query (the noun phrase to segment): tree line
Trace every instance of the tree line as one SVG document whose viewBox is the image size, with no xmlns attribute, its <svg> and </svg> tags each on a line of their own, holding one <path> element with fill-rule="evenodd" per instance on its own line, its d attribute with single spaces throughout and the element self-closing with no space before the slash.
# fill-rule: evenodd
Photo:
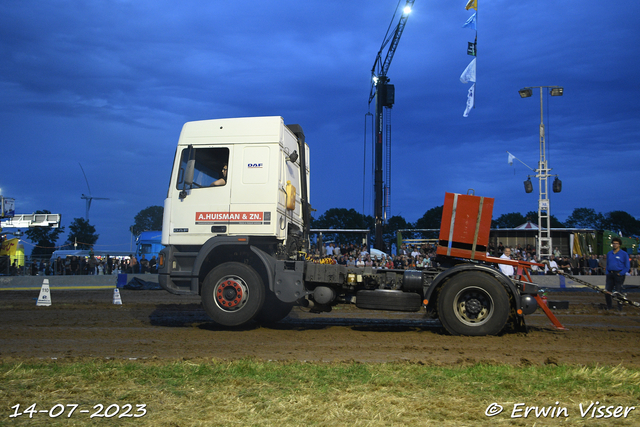
<svg viewBox="0 0 640 427">
<path fill-rule="evenodd" d="M 609 230 L 621 233 L 625 237 L 640 237 L 640 221 L 625 211 L 612 211 L 604 214 L 597 212 L 591 208 L 575 208 L 570 216 L 563 222 L 559 221 L 554 215 L 550 216 L 550 228 L 570 228 L 604 230 Z M 373 235 L 375 227 L 374 218 L 369 215 L 364 215 L 352 209 L 338 208 L 333 208 L 328 210 L 316 219 L 312 219 L 311 227 L 315 229 L 369 229 Z M 383 232 L 384 240 L 388 242 L 395 240 L 396 232 L 400 230 L 440 230 L 443 206 L 437 206 L 426 211 L 424 215 L 415 222 L 411 223 L 401 216 L 393 216 L 389 218 Z M 529 221 L 537 225 L 538 211 L 530 211 L 525 214 L 515 212 L 503 214 L 492 220 L 492 228 L 515 228 Z M 334 234 L 330 238 L 340 244 L 358 242 L 359 236 Z M 419 232 L 426 237 L 436 237 L 438 233 Z"/>
<path fill-rule="evenodd" d="M 96 233 L 95 226 L 91 225 L 85 218 L 75 218 L 69 226 L 69 231 L 66 241 L 61 245 L 57 244 L 60 236 L 65 230 L 64 225 L 57 228 L 49 227 L 34 227 L 26 229 L 25 234 L 34 245 L 31 255 L 34 258 L 46 259 L 50 258 L 53 252 L 58 249 L 90 249 L 97 241 L 100 235 Z M 47 210 L 38 210 L 34 214 L 50 214 L 51 212 Z"/>
</svg>

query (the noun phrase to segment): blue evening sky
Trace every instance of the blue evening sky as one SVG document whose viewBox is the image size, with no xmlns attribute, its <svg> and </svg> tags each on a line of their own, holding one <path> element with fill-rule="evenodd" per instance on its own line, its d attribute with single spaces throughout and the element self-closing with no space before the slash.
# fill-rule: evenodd
<svg viewBox="0 0 640 427">
<path fill-rule="evenodd" d="M 333 207 L 353 208 L 370 216 L 373 210 L 370 148 L 364 160 L 364 128 L 373 62 L 397 4 L 395 0 L 251 1 L 88 0 L 10 1 L 0 3 L 0 138 L 2 149 L 1 195 L 15 198 L 18 214 L 44 209 L 63 214 L 63 226 L 85 215 L 85 201 L 79 197 L 88 191 L 79 163 L 87 174 L 93 196 L 111 198 L 92 202 L 90 221 L 98 229 L 100 248 L 129 251 L 134 216 L 147 206 L 164 204 L 177 137 L 185 121 L 244 116 L 279 115 L 302 126 L 311 149 L 311 202 L 318 215 Z M 618 209 L 640 217 L 640 114 L 637 43 L 640 2 L 479 0 L 476 108 L 463 118 L 468 86 L 458 79 L 472 58 L 465 53 L 476 32 L 461 27 L 472 13 L 464 8 L 466 0 L 416 1 L 388 74 L 397 91 L 392 114 L 392 151 L 391 213 L 414 222 L 429 209 L 442 204 L 445 192 L 465 193 L 471 188 L 479 195 L 495 198 L 494 219 L 503 213 L 537 211 L 537 179 L 532 194 L 526 194 L 522 183 L 531 172 L 518 162 L 508 166 L 507 150 L 535 169 L 539 155 L 540 94 L 521 100 L 517 91 L 526 86 L 564 86 L 564 97 L 544 97 L 550 166 L 563 180 L 563 192 L 551 195 L 551 213 L 563 221 L 576 207 L 587 207 L 603 213 Z M 367 169 L 363 196 L 363 167 Z"/>
</svg>

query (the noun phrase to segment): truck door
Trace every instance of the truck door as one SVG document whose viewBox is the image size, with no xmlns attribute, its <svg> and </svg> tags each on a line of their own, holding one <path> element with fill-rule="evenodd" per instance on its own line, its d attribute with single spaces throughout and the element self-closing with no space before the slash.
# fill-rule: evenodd
<svg viewBox="0 0 640 427">
<path fill-rule="evenodd" d="M 278 161 L 277 156 L 280 151 L 278 145 L 258 144 L 236 146 L 236 155 L 239 161 L 238 166 L 239 170 L 234 170 L 231 195 L 231 214 L 233 215 L 229 228 L 231 234 L 270 235 L 274 234 L 275 221 L 271 220 L 275 213 L 278 197 Z"/>
<path fill-rule="evenodd" d="M 179 215 L 172 215 L 172 227 L 175 234 L 185 233 L 189 241 L 193 238 L 195 242 L 203 242 L 202 238 L 220 234 L 227 234 L 228 230 L 230 199 L 230 186 L 226 179 L 232 174 L 232 149 L 228 147 L 209 147 L 203 148 L 191 146 L 182 150 L 179 171 L 176 184 L 176 189 L 181 191 L 180 202 L 176 203 Z M 195 160 L 193 183 L 185 186 L 184 179 L 188 160 Z"/>
</svg>

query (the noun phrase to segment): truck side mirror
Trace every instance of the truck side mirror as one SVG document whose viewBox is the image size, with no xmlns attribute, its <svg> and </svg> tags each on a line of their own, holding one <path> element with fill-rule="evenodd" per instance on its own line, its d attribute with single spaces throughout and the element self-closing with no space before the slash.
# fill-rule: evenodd
<svg viewBox="0 0 640 427">
<path fill-rule="evenodd" d="M 195 166 L 195 160 L 188 160 L 187 163 L 185 172 L 184 177 L 184 181 L 185 185 L 187 185 L 191 186 L 193 183 L 194 174 Z"/>
<path fill-rule="evenodd" d="M 191 188 L 193 184 L 193 180 L 195 167 L 195 160 L 187 160 L 186 170 L 184 171 L 183 184 L 183 188 L 179 195 L 179 199 L 185 199 L 187 196 L 187 190 L 186 192 L 187 187 Z"/>
</svg>

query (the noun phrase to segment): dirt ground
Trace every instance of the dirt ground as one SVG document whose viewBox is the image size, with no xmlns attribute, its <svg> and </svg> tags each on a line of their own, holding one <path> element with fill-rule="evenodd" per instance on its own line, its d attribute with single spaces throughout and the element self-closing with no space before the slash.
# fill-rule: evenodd
<svg viewBox="0 0 640 427">
<path fill-rule="evenodd" d="M 121 290 L 123 305 L 112 305 L 113 292 L 109 290 L 81 291 L 52 289 L 51 307 L 36 307 L 37 291 L 0 291 L 0 361 L 35 359 L 115 358 L 120 359 L 233 359 L 251 357 L 268 360 L 389 362 L 406 361 L 442 366 L 478 362 L 524 365 L 569 364 L 640 367 L 640 309 L 627 306 L 621 314 L 600 310 L 597 306 L 605 300 L 601 294 L 589 292 L 551 293 L 549 300 L 569 301 L 569 309 L 553 311 L 567 330 L 556 330 L 541 310 L 526 317 L 529 333 L 512 333 L 488 337 L 454 337 L 444 333 L 438 322 L 425 317 L 424 313 L 404 313 L 360 310 L 349 306 L 340 306 L 331 313 L 313 314 L 302 308 L 295 308 L 286 319 L 271 327 L 255 325 L 237 329 L 222 328 L 211 322 L 202 310 L 198 297 L 172 295 L 164 291 L 143 291 Z M 640 300 L 640 294 L 631 293 L 630 298 Z"/>
</svg>

